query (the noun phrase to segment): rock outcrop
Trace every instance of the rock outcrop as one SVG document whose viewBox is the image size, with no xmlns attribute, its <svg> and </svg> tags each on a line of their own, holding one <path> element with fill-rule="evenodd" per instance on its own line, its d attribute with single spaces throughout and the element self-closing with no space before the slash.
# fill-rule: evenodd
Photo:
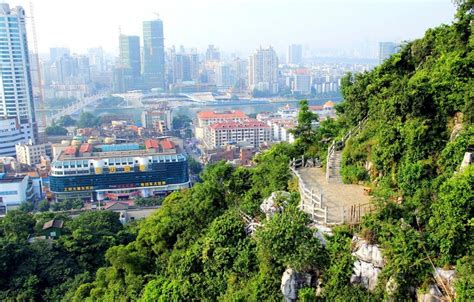
<svg viewBox="0 0 474 302">
<path fill-rule="evenodd" d="M 266 215 L 267 219 L 271 218 L 274 215 L 283 211 L 284 207 L 282 206 L 285 204 L 289 201 L 290 197 L 290 193 L 289 193 L 285 191 L 276 191 L 271 194 L 268 198 L 264 200 L 260 206 L 261 211 Z"/>
<path fill-rule="evenodd" d="M 431 302 L 446 301 L 450 301 L 443 298 L 443 295 L 438 286 L 434 284 L 430 284 L 425 292 L 417 290 L 417 302 Z"/>
<path fill-rule="evenodd" d="M 302 288 L 311 286 L 311 280 L 312 278 L 310 274 L 306 273 L 301 273 L 297 272 L 291 268 L 288 268 L 282 275 L 281 287 L 281 291 L 283 295 L 286 302 L 292 302 L 297 300 L 298 294 L 298 290 Z"/>
<path fill-rule="evenodd" d="M 366 241 L 354 235 L 353 242 L 354 247 L 352 255 L 356 257 L 356 261 L 354 263 L 353 274 L 351 277 L 351 283 L 357 283 L 372 291 L 374 290 L 377 284 L 378 277 L 384 266 L 384 261 L 382 252 L 378 246 L 373 244 L 370 244 Z"/>
<path fill-rule="evenodd" d="M 325 246 L 327 242 L 326 237 L 329 237 L 333 235 L 333 233 L 331 228 L 323 225 L 315 224 L 311 224 L 310 227 L 314 229 L 315 228 L 316 229 L 314 235 L 314 237 L 318 238 L 322 245 Z"/>
</svg>

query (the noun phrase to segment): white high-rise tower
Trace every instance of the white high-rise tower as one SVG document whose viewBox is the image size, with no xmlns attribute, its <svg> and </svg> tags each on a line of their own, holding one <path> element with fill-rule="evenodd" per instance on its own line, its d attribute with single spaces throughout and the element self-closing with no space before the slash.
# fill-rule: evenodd
<svg viewBox="0 0 474 302">
<path fill-rule="evenodd" d="M 254 54 L 249 57 L 249 88 L 252 90 L 265 91 L 274 94 L 278 92 L 278 58 L 275 51 L 272 47 L 264 48 L 261 47 L 255 51 Z"/>
<path fill-rule="evenodd" d="M 12 8 L 6 3 L 0 3 L 0 119 L 15 119 L 23 135 L 25 141 L 30 141 L 35 142 L 37 138 L 37 127 L 35 117 L 29 57 L 25 19 L 25 12 L 23 8 L 19 6 Z"/>
</svg>

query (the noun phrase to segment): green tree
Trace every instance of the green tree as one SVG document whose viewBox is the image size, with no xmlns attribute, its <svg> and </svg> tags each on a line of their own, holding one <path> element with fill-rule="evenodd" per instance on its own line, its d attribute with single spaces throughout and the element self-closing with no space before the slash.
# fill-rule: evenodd
<svg viewBox="0 0 474 302">
<path fill-rule="evenodd" d="M 35 221 L 32 214 L 26 213 L 22 211 L 18 210 L 10 210 L 2 220 L 0 220 L 1 224 L 1 228 L 4 236 L 10 240 L 22 240 L 26 241 L 29 235 L 33 233 L 33 229 L 35 224 Z"/>
<path fill-rule="evenodd" d="M 38 205 L 38 209 L 40 212 L 44 212 L 49 211 L 50 205 L 49 201 L 45 200 L 41 200 Z"/>
<path fill-rule="evenodd" d="M 193 158 L 191 157 L 188 158 L 188 163 L 190 171 L 195 175 L 198 175 L 202 170 L 202 164 Z"/>
<path fill-rule="evenodd" d="M 316 114 L 309 110 L 308 100 L 301 100 L 300 103 L 300 107 L 297 120 L 299 121 L 296 127 L 289 131 L 294 135 L 296 140 L 297 140 L 297 144 L 301 144 L 304 149 L 305 150 L 314 143 L 315 136 L 316 132 L 315 131 L 314 122 L 318 122 L 318 117 Z"/>
<path fill-rule="evenodd" d="M 172 123 L 173 129 L 183 129 L 188 127 L 192 124 L 192 120 L 186 115 L 184 114 L 180 114 L 176 116 L 172 118 L 174 119 L 173 120 Z"/>
<path fill-rule="evenodd" d="M 68 127 L 73 126 L 76 124 L 76 120 L 74 119 L 69 115 L 64 115 L 66 116 L 61 116 L 55 124 L 58 126 L 63 127 Z"/>
<path fill-rule="evenodd" d="M 105 259 L 104 255 L 107 249 L 115 244 L 119 243 L 119 239 L 115 236 L 124 228 L 118 218 L 119 214 L 111 211 L 91 211 L 82 213 L 76 218 L 65 223 L 65 227 L 69 234 L 62 235 L 59 239 L 67 251 L 73 255 L 81 266 L 88 270 L 99 267 L 105 263 Z"/>
<path fill-rule="evenodd" d="M 446 263 L 452 263 L 464 255 L 468 255 L 474 252 L 474 236 L 473 225 L 469 221 L 473 219 L 474 213 L 474 166 L 469 166 L 463 172 L 456 175 L 445 181 L 442 185 L 439 192 L 439 198 L 432 206 L 433 215 L 429 223 L 431 228 L 430 237 L 434 245 L 439 247 L 441 260 Z"/>
<path fill-rule="evenodd" d="M 298 271 L 302 271 L 314 269 L 323 269 L 327 260 L 326 254 L 319 240 L 314 237 L 314 231 L 307 227 L 309 220 L 306 214 L 292 207 L 288 207 L 282 214 L 277 214 L 264 224 L 261 230 L 256 233 L 257 247 L 260 252 L 282 266 L 292 267 Z"/>
<path fill-rule="evenodd" d="M 68 130 L 58 125 L 54 125 L 46 127 L 45 131 L 47 135 L 56 136 L 62 136 L 67 135 L 68 131 Z"/>
<path fill-rule="evenodd" d="M 87 112 L 83 112 L 79 117 L 78 122 L 77 120 L 76 126 L 79 128 L 92 128 L 100 126 L 102 122 L 100 117 L 97 117 L 95 116 L 91 113 Z"/>
</svg>

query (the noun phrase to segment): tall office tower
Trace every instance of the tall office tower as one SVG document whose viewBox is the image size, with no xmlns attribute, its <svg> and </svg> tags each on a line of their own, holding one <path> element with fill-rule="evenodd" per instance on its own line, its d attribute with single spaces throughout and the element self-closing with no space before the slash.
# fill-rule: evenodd
<svg viewBox="0 0 474 302">
<path fill-rule="evenodd" d="M 105 64 L 104 53 L 102 47 L 97 47 L 95 48 L 89 48 L 88 51 L 88 55 L 91 68 L 91 71 L 94 75 L 105 71 Z"/>
<path fill-rule="evenodd" d="M 165 89 L 165 60 L 164 45 L 163 24 L 162 20 L 143 21 L 143 41 L 144 45 L 143 50 L 143 76 L 147 88 L 156 88 Z"/>
<path fill-rule="evenodd" d="M 190 77 L 191 81 L 193 81 L 197 82 L 199 78 L 199 55 L 195 52 L 193 53 L 188 54 L 190 67 Z"/>
<path fill-rule="evenodd" d="M 55 48 L 50 48 L 50 61 L 53 63 L 57 61 L 60 58 L 65 55 L 70 55 L 70 51 L 69 48 L 59 47 L 53 47 Z"/>
<path fill-rule="evenodd" d="M 234 77 L 233 83 L 235 89 L 238 91 L 243 91 L 248 87 L 247 83 L 248 77 L 248 61 L 239 58 L 235 58 L 231 63 L 232 68 Z"/>
<path fill-rule="evenodd" d="M 273 94 L 276 94 L 278 91 L 278 58 L 276 53 L 272 47 L 264 48 L 261 47 L 255 51 L 254 54 L 249 57 L 249 88 L 252 90 L 256 90 Z"/>
<path fill-rule="evenodd" d="M 398 52 L 399 48 L 399 46 L 397 43 L 391 42 L 380 42 L 379 45 L 379 61 L 380 65 L 384 60 L 388 58 L 392 55 Z"/>
<path fill-rule="evenodd" d="M 119 64 L 121 68 L 126 68 L 130 69 L 132 77 L 136 80 L 140 79 L 141 73 L 141 63 L 140 42 L 140 38 L 137 36 L 120 35 L 119 40 L 120 55 L 119 56 Z"/>
<path fill-rule="evenodd" d="M 74 57 L 71 56 L 67 54 L 65 54 L 59 58 L 56 63 L 58 84 L 71 84 L 71 79 L 75 77 L 77 73 L 77 62 Z"/>
<path fill-rule="evenodd" d="M 213 45 L 209 45 L 206 52 L 206 61 L 219 61 L 220 59 L 220 53 L 218 49 Z"/>
<path fill-rule="evenodd" d="M 199 58 L 198 54 L 194 53 L 188 54 L 179 53 L 177 54 L 172 54 L 172 59 L 173 69 L 172 73 L 173 75 L 172 79 L 172 83 L 176 84 L 177 83 L 181 83 L 187 81 L 198 81 L 199 75 Z"/>
<path fill-rule="evenodd" d="M 230 64 L 224 63 L 220 63 L 217 68 L 216 77 L 216 83 L 217 87 L 222 88 L 229 88 L 233 86 L 233 78 Z"/>
<path fill-rule="evenodd" d="M 85 83 L 89 83 L 91 80 L 91 73 L 89 57 L 82 55 L 76 57 L 77 63 L 77 72 L 81 82 Z"/>
<path fill-rule="evenodd" d="M 9 5 L 5 3 L 0 3 L 0 49 L 3 49 L 0 53 L 1 72 L 0 73 L 0 118 L 16 118 L 24 137 L 27 142 L 30 138 L 34 144 L 37 138 L 37 126 L 35 116 L 30 67 L 26 28 L 25 20 L 26 20 L 24 9 L 20 6 L 10 9 Z"/>
<path fill-rule="evenodd" d="M 288 47 L 287 59 L 287 63 L 289 64 L 293 64 L 297 65 L 302 63 L 303 55 L 303 49 L 302 45 L 298 44 L 293 44 Z"/>
</svg>

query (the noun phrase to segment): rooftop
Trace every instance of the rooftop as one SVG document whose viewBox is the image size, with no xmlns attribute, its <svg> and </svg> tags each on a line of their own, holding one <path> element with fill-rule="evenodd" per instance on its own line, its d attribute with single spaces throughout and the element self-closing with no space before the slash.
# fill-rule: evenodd
<svg viewBox="0 0 474 302">
<path fill-rule="evenodd" d="M 176 147 L 173 142 L 167 139 L 159 140 L 154 140 L 150 139 L 145 141 L 143 145 L 133 143 L 127 144 L 122 144 L 100 145 L 93 146 L 89 144 L 83 144 L 79 150 L 71 145 L 61 152 L 57 158 L 57 160 L 79 159 L 95 159 L 115 157 L 130 157 L 139 156 L 162 155 L 173 155 L 177 153 Z"/>
<path fill-rule="evenodd" d="M 334 107 L 335 105 L 335 103 L 331 101 L 327 101 L 324 105 L 324 107 Z"/>
<path fill-rule="evenodd" d="M 252 128 L 257 128 L 255 127 L 264 128 L 269 128 L 269 126 L 263 122 L 251 119 L 247 120 L 246 120 L 238 122 L 224 122 L 216 123 L 212 125 L 209 126 L 210 128 L 215 130 L 222 129 L 231 129 Z"/>
<path fill-rule="evenodd" d="M 63 227 L 64 221 L 63 220 L 53 219 L 51 220 L 46 222 L 43 226 L 43 230 L 48 229 L 53 227 L 56 228 L 61 228 Z"/>
<path fill-rule="evenodd" d="M 244 112 L 236 110 L 232 110 L 234 111 L 226 111 L 222 112 L 212 111 L 206 111 L 198 112 L 197 117 L 200 119 L 221 118 L 223 119 L 242 118 L 247 118 L 247 116 Z"/>
</svg>

